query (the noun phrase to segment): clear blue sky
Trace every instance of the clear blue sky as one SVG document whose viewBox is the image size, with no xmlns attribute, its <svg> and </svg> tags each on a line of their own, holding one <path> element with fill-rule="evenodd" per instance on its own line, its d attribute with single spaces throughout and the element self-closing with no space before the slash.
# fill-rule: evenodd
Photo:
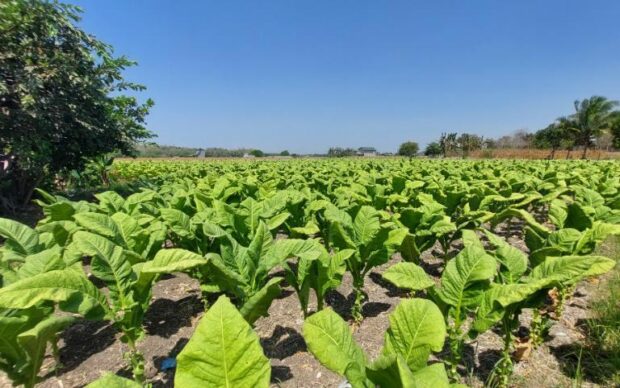
<svg viewBox="0 0 620 388">
<path fill-rule="evenodd" d="M 559 116 L 571 112 L 573 100 L 597 94 L 620 100 L 620 0 L 523 0 L 384 1 L 372 0 L 255 0 L 237 1 L 81 0 L 76 3 L 84 8 L 83 27 L 116 48 L 116 52 L 138 61 L 140 66 L 125 73 L 131 80 L 145 84 L 156 103 L 149 118 L 149 127 L 159 135 L 158 143 L 199 147 L 256 147 L 266 151 L 325 152 L 329 146 L 374 146 L 381 151 L 395 151 L 401 142 L 410 139 L 425 144 L 439 137 L 441 131 L 469 131 L 495 137 L 523 128 L 532 131 L 541 128 Z"/>
</svg>

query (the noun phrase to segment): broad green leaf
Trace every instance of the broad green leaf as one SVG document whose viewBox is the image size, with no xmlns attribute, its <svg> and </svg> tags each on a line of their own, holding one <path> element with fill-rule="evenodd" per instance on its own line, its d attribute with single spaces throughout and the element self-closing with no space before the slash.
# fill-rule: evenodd
<svg viewBox="0 0 620 388">
<path fill-rule="evenodd" d="M 563 256 L 561 257 L 548 257 L 544 262 L 533 269 L 531 275 L 531 279 L 552 279 L 561 283 L 570 282 L 571 284 L 590 276 L 595 276 L 603 274 L 611 270 L 616 264 L 614 260 L 601 256 Z"/>
<path fill-rule="evenodd" d="M 273 244 L 273 238 L 266 224 L 261 221 L 258 226 L 255 234 L 247 250 L 249 258 L 251 259 L 251 263 L 245 263 L 247 264 L 251 264 L 252 268 L 251 273 L 254 273 L 258 267 L 261 263 L 261 258 L 265 257 Z"/>
<path fill-rule="evenodd" d="M 496 259 L 498 260 L 502 267 L 500 270 L 506 281 L 512 283 L 517 282 L 527 270 L 528 266 L 528 259 L 527 255 L 517 248 L 514 247 L 509 244 L 503 239 L 489 231 L 485 230 L 484 231 L 491 244 L 496 247 L 495 254 Z"/>
<path fill-rule="evenodd" d="M 419 248 L 418 248 L 415 240 L 415 236 L 411 234 L 407 234 L 404 238 L 399 250 L 403 259 L 407 262 L 418 263 L 420 258 L 421 253 Z"/>
<path fill-rule="evenodd" d="M 385 336 L 383 354 L 396 354 L 402 356 L 411 370 L 415 371 L 425 366 L 431 351 L 437 352 L 442 349 L 446 335 L 446 329 L 443 315 L 437 306 L 429 300 L 423 299 L 403 299 L 389 316 L 390 326 Z"/>
<path fill-rule="evenodd" d="M 443 363 L 439 362 L 428 366 L 413 373 L 413 387 L 418 388 L 447 388 L 451 386 Z"/>
<path fill-rule="evenodd" d="M 347 232 L 342 224 L 338 222 L 334 222 L 330 225 L 329 232 L 329 238 L 333 246 L 339 249 L 354 249 L 358 246 L 352 239 L 352 238 Z"/>
<path fill-rule="evenodd" d="M 564 228 L 565 223 L 568 215 L 568 208 L 567 204 L 563 200 L 557 199 L 553 199 L 549 206 L 549 211 L 548 216 L 550 221 L 559 229 Z"/>
<path fill-rule="evenodd" d="M 99 201 L 99 207 L 103 210 L 107 212 L 108 214 L 112 214 L 123 210 L 124 205 L 125 201 L 119 194 L 113 191 L 107 191 L 94 195 Z"/>
<path fill-rule="evenodd" d="M 65 268 L 65 263 L 62 257 L 62 250 L 58 245 L 51 248 L 26 257 L 23 265 L 17 270 L 17 274 L 20 279 L 28 278 L 29 277 L 52 270 L 59 270 Z"/>
<path fill-rule="evenodd" d="M 133 212 L 141 203 L 146 203 L 151 201 L 156 197 L 156 192 L 150 190 L 146 190 L 129 195 L 126 199 L 124 205 L 127 210 L 131 215 Z"/>
<path fill-rule="evenodd" d="M 28 381 L 24 384 L 33 386 L 39 380 L 38 373 L 43 361 L 48 342 L 54 340 L 58 332 L 59 332 L 74 322 L 74 318 L 70 316 L 51 316 L 39 322 L 39 323 L 33 328 L 18 335 L 17 340 L 27 355 L 28 361 L 26 368 L 20 372 L 28 376 Z"/>
<path fill-rule="evenodd" d="M 474 246 L 483 249 L 483 246 L 478 236 L 474 230 L 465 229 L 461 231 L 461 235 L 464 247 Z"/>
<path fill-rule="evenodd" d="M 114 214 L 111 216 L 112 220 L 116 223 L 119 231 L 119 236 L 121 240 L 127 248 L 134 249 L 134 236 L 139 233 L 142 229 L 136 219 L 128 214 L 119 212 Z"/>
<path fill-rule="evenodd" d="M 104 281 L 107 285 L 110 291 L 110 296 L 112 301 L 121 308 L 128 307 L 132 302 L 129 296 L 131 292 L 131 287 L 136 278 L 132 268 L 132 262 L 131 257 L 127 255 L 125 250 L 105 238 L 95 234 L 78 230 L 74 235 L 72 246 L 84 255 L 91 256 L 91 270 L 94 276 Z"/>
<path fill-rule="evenodd" d="M 240 310 L 241 315 L 245 318 L 248 323 L 253 324 L 258 318 L 268 315 L 268 310 L 273 300 L 279 296 L 281 292 L 280 283 L 283 279 L 278 277 L 272 279 L 263 287 L 249 298 L 243 305 Z"/>
<path fill-rule="evenodd" d="M 295 227 L 291 228 L 292 231 L 296 233 L 308 236 L 311 236 L 319 233 L 320 231 L 319 227 L 313 222 L 312 221 L 308 221 L 303 227 Z"/>
<path fill-rule="evenodd" d="M 591 228 L 582 233 L 574 247 L 574 253 L 589 253 L 593 251 L 595 247 L 606 239 L 610 235 L 620 235 L 620 225 L 606 223 L 598 221 L 595 221 Z"/>
<path fill-rule="evenodd" d="M 267 220 L 266 219 L 266 224 L 270 231 L 271 230 L 275 230 L 281 226 L 291 215 L 290 213 L 286 212 L 275 215 Z"/>
<path fill-rule="evenodd" d="M 550 230 L 546 227 L 538 222 L 531 213 L 523 209 L 508 208 L 494 216 L 492 222 L 493 225 L 496 225 L 505 220 L 514 217 L 520 218 L 526 222 L 529 226 L 539 234 L 546 235 L 550 233 Z"/>
<path fill-rule="evenodd" d="M 25 356 L 21 347 L 17 340 L 18 335 L 28 329 L 28 327 L 32 325 L 29 318 L 26 314 L 15 316 L 0 316 L 0 357 L 5 360 L 4 362 L 8 364 L 8 362 L 25 362 Z M 14 373 L 20 373 L 16 369 Z"/>
<path fill-rule="evenodd" d="M 83 315 L 90 319 L 103 319 L 108 313 L 107 301 L 97 288 L 81 273 L 69 270 L 54 270 L 20 280 L 0 290 L 0 307 L 5 308 L 25 309 L 35 306 L 44 301 L 50 301 L 59 303 L 62 310 Z"/>
<path fill-rule="evenodd" d="M 403 357 L 399 355 L 397 356 L 391 354 L 389 355 L 380 355 L 371 365 L 367 366 L 366 371 L 369 379 L 375 384 L 380 387 L 409 388 L 414 388 L 414 378 L 412 372 Z"/>
<path fill-rule="evenodd" d="M 56 244 L 60 246 L 65 246 L 69 240 L 72 233 L 80 229 L 80 228 L 75 222 L 71 221 L 54 221 L 44 224 L 38 225 L 36 230 L 40 233 L 51 233 L 54 239 Z"/>
<path fill-rule="evenodd" d="M 584 207 L 576 203 L 571 203 L 573 204 L 568 205 L 567 211 L 567 215 L 564 227 L 568 228 L 572 228 L 576 229 L 580 231 L 584 231 L 592 226 L 592 220 L 584 209 Z"/>
<path fill-rule="evenodd" d="M 352 335 L 351 330 L 344 320 L 330 308 L 327 308 L 314 314 L 305 320 L 303 327 L 303 335 L 309 350 L 322 365 L 340 375 L 345 376 L 353 386 L 362 386 L 365 379 L 365 372 L 366 358 L 361 348 L 355 342 Z"/>
<path fill-rule="evenodd" d="M 396 287 L 415 291 L 425 289 L 431 287 L 435 284 L 422 268 L 413 263 L 406 262 L 402 262 L 394 265 L 387 269 L 382 275 L 383 278 L 396 286 Z"/>
<path fill-rule="evenodd" d="M 190 217 L 182 211 L 175 209 L 167 208 L 160 209 L 161 216 L 163 220 L 171 229 L 175 234 L 181 237 L 193 238 L 191 227 Z"/>
<path fill-rule="evenodd" d="M 39 235 L 35 230 L 25 225 L 13 220 L 2 218 L 0 218 L 0 235 L 6 239 L 4 243 L 5 247 L 21 255 L 26 255 L 36 253 L 39 245 Z"/>
<path fill-rule="evenodd" d="M 484 251 L 484 249 L 476 245 L 467 246 L 454 258 L 448 262 L 442 274 L 441 282 L 441 286 L 438 291 L 439 297 L 447 304 L 455 307 L 459 307 L 475 303 L 475 298 L 480 292 L 473 293 L 473 295 L 466 295 L 467 288 L 475 282 L 483 281 L 487 281 L 494 277 L 497 265 L 495 259 Z"/>
<path fill-rule="evenodd" d="M 325 251 L 319 259 L 319 262 L 317 278 L 317 297 L 323 298 L 328 291 L 339 286 L 346 271 L 346 262 L 351 256 L 355 254 L 355 251 L 351 249 L 343 249 L 331 255 Z"/>
<path fill-rule="evenodd" d="M 377 234 L 381 227 L 379 213 L 374 208 L 367 206 L 362 206 L 356 216 L 353 224 L 353 228 L 357 242 L 362 245 L 366 245 L 370 243 Z"/>
<path fill-rule="evenodd" d="M 59 202 L 43 207 L 43 211 L 46 216 L 45 222 L 47 222 L 72 220 L 75 210 L 71 203 L 67 202 Z"/>
<path fill-rule="evenodd" d="M 431 225 L 430 231 L 437 236 L 441 236 L 445 234 L 451 233 L 456 231 L 456 225 L 452 222 L 451 222 L 449 217 L 446 216 Z"/>
<path fill-rule="evenodd" d="M 218 238 L 226 236 L 228 233 L 222 228 L 213 222 L 205 221 L 202 225 L 203 233 L 207 236 L 213 238 Z"/>
<path fill-rule="evenodd" d="M 219 254 L 209 253 L 207 256 L 207 268 L 206 272 L 209 276 L 209 279 L 213 280 L 221 289 L 232 292 L 238 296 L 243 298 L 244 294 L 242 290 L 248 287 L 248 281 L 238 273 L 228 267 Z"/>
<path fill-rule="evenodd" d="M 77 213 L 74 217 L 77 224 L 87 230 L 105 237 L 111 240 L 115 240 L 120 239 L 120 231 L 117 225 L 111 217 L 107 215 L 99 213 L 85 212 L 87 213 Z"/>
<path fill-rule="evenodd" d="M 269 387 L 271 368 L 268 360 L 263 353 L 258 336 L 237 310 L 225 296 L 221 296 L 202 318 L 188 343 L 177 357 L 178 364 L 175 376 L 175 386 L 184 387 Z"/>
<path fill-rule="evenodd" d="M 526 283 L 504 284 L 493 284 L 490 288 L 485 291 L 478 308 L 476 314 L 472 327 L 472 333 L 483 333 L 499 322 L 504 315 L 506 307 L 512 304 L 522 302 L 544 287 L 548 286 L 552 282 L 545 280 L 541 281 L 536 280 Z"/>
<path fill-rule="evenodd" d="M 205 257 L 187 250 L 174 248 L 170 249 L 163 249 L 157 252 L 153 260 L 144 263 L 141 271 L 145 273 L 167 273 L 182 272 L 199 266 L 206 265 L 208 261 Z"/>
</svg>

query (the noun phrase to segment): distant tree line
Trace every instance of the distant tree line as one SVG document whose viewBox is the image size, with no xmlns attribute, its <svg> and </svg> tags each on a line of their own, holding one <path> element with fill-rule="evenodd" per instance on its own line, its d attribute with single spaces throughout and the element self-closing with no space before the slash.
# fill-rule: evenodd
<svg viewBox="0 0 620 388">
<path fill-rule="evenodd" d="M 328 151 L 327 156 L 330 157 L 346 157 L 353 156 L 357 155 L 357 150 L 352 148 L 331 147 Z"/>
<path fill-rule="evenodd" d="M 175 146 L 163 145 L 159 145 L 155 143 L 140 143 L 135 146 L 135 151 L 137 156 L 144 157 L 151 157 L 155 158 L 160 157 L 190 157 L 195 156 L 198 151 L 198 148 L 192 148 Z"/>
<path fill-rule="evenodd" d="M 511 135 L 506 135 L 496 139 L 488 138 L 472 133 L 460 133 L 454 132 L 442 133 L 438 141 L 430 142 L 425 149 L 424 154 L 431 157 L 440 156 L 448 157 L 455 156 L 467 156 L 473 151 L 488 149 L 546 149 L 550 150 L 549 158 L 554 158 L 557 150 L 565 150 L 569 153 L 576 149 L 580 149 L 582 158 L 586 158 L 588 150 L 593 148 L 609 151 L 613 149 L 620 149 L 620 117 L 619 102 L 611 100 L 601 96 L 593 96 L 590 98 L 574 101 L 574 113 L 560 117 L 544 128 L 532 133 L 525 130 L 518 130 Z"/>
<path fill-rule="evenodd" d="M 230 149 L 214 147 L 206 148 L 198 148 L 162 145 L 151 142 L 149 143 L 139 143 L 135 145 L 135 154 L 139 157 L 155 158 L 176 157 L 208 157 L 218 158 L 235 157 L 242 157 L 245 155 L 251 155 L 255 157 L 274 156 L 290 156 L 291 154 L 286 150 L 276 154 L 266 153 L 261 150 L 257 149 L 248 148 Z"/>
</svg>

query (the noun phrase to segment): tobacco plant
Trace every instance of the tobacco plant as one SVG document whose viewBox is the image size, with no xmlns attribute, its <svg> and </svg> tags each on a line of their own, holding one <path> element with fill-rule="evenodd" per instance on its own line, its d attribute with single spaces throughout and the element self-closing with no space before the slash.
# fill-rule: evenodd
<svg viewBox="0 0 620 388">
<path fill-rule="evenodd" d="M 263 353 L 258 336 L 226 296 L 221 296 L 201 319 L 190 340 L 178 356 L 178 364 L 175 376 L 175 386 L 182 387 L 208 386 L 213 387 L 269 387 L 271 372 L 271 367 L 268 359 Z"/>
<path fill-rule="evenodd" d="M 464 248 L 457 256 L 447 262 L 441 277 L 440 285 L 434 287 L 429 290 L 434 299 L 442 309 L 446 320 L 450 351 L 448 362 L 449 366 L 449 374 L 452 380 L 456 380 L 458 375 L 458 366 L 462 359 L 463 348 L 466 338 L 462 327 L 468 315 L 476 309 L 486 289 L 490 287 L 491 280 L 496 275 L 497 265 L 495 258 L 486 253 L 483 246 L 474 231 L 464 230 L 463 235 Z"/>
<path fill-rule="evenodd" d="M 407 233 L 405 228 L 396 228 L 393 222 L 384 222 L 379 211 L 367 206 L 362 206 L 356 215 L 354 220 L 344 217 L 337 221 L 333 221 L 330 226 L 330 236 L 332 245 L 339 249 L 352 249 L 356 252 L 346 260 L 347 268 L 353 279 L 354 302 L 351 313 L 354 320 L 358 322 L 362 320 L 362 303 L 365 297 L 363 290 L 365 277 L 370 270 L 387 262 L 401 244 Z"/>
<path fill-rule="evenodd" d="M 549 290 L 556 287 L 566 287 L 576 283 L 583 278 L 600 275 L 610 270 L 616 264 L 613 260 L 599 256 L 575 256 L 547 257 L 541 264 L 530 267 L 527 255 L 510 245 L 506 241 L 489 232 L 485 232 L 491 244 L 495 248 L 492 253 L 500 264 L 500 268 L 490 288 L 485 291 L 475 318 L 470 334 L 474 335 L 486 331 L 494 325 L 498 324 L 502 333 L 504 342 L 502 357 L 496 367 L 496 373 L 492 377 L 499 386 L 506 387 L 513 369 L 511 353 L 514 342 L 514 333 L 519 327 L 519 316 L 524 308 L 539 309 L 544 303 L 544 298 Z"/>
<path fill-rule="evenodd" d="M 317 240 L 314 247 L 310 247 L 303 252 L 297 253 L 298 259 L 295 263 L 283 263 L 286 273 L 285 278 L 290 286 L 294 289 L 298 296 L 302 311 L 305 317 L 309 314 L 308 306 L 311 290 L 314 292 L 317 303 L 317 311 L 322 311 L 327 292 L 336 288 L 341 284 L 343 276 L 346 271 L 346 261 L 356 252 L 351 249 L 346 249 L 330 254 Z"/>
<path fill-rule="evenodd" d="M 424 386 L 445 387 L 450 386 L 444 366 L 440 363 L 428 365 L 428 359 L 432 352 L 437 352 L 441 350 L 445 341 L 446 329 L 441 311 L 431 301 L 422 299 L 404 299 L 389 316 L 390 326 L 385 335 L 384 346 L 379 357 L 375 361 L 370 361 L 359 345 L 355 342 L 350 328 L 342 318 L 332 310 L 328 308 L 312 315 L 304 321 L 303 334 L 309 350 L 325 367 L 346 378 L 351 387 L 398 386 L 409 387 Z"/>
</svg>

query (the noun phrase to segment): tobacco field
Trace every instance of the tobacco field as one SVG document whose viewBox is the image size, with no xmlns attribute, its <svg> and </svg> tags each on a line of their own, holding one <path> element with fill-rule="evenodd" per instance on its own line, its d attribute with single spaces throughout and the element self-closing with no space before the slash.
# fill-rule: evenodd
<svg viewBox="0 0 620 388">
<path fill-rule="evenodd" d="M 35 197 L 44 214 L 34 228 L 10 219 L 0 219 L 0 374 L 7 384 L 38 386 L 138 387 L 142 386 L 211 387 L 325 386 L 386 387 L 510 386 L 517 383 L 514 371 L 528 361 L 525 354 L 546 346 L 552 326 L 557 325 L 580 284 L 595 281 L 615 267 L 615 259 L 599 254 L 601 243 L 620 234 L 620 163 L 613 161 L 410 160 L 393 158 L 331 160 L 319 159 L 248 161 L 116 161 L 112 173 L 115 178 L 132 183 L 135 192 L 125 196 L 113 191 L 98 192 L 92 201 L 74 201 L 39 190 Z M 172 303 L 170 314 L 183 322 L 184 341 L 175 332 L 161 334 L 162 323 L 155 318 L 163 297 L 174 294 L 193 302 L 186 320 L 181 303 Z M 114 344 L 116 351 L 106 353 L 106 361 L 121 367 L 79 373 L 88 360 Z M 489 366 L 481 366 L 479 342 L 492 335 L 498 346 Z M 69 338 L 77 336 L 96 352 L 72 355 Z M 158 359 L 142 346 L 158 335 L 176 340 L 158 343 Z M 380 343 L 369 345 L 368 326 L 371 322 Z M 291 340 L 273 346 L 283 334 Z M 287 359 L 301 360 L 287 367 Z M 101 335 L 112 338 L 102 345 Z"/>
</svg>

